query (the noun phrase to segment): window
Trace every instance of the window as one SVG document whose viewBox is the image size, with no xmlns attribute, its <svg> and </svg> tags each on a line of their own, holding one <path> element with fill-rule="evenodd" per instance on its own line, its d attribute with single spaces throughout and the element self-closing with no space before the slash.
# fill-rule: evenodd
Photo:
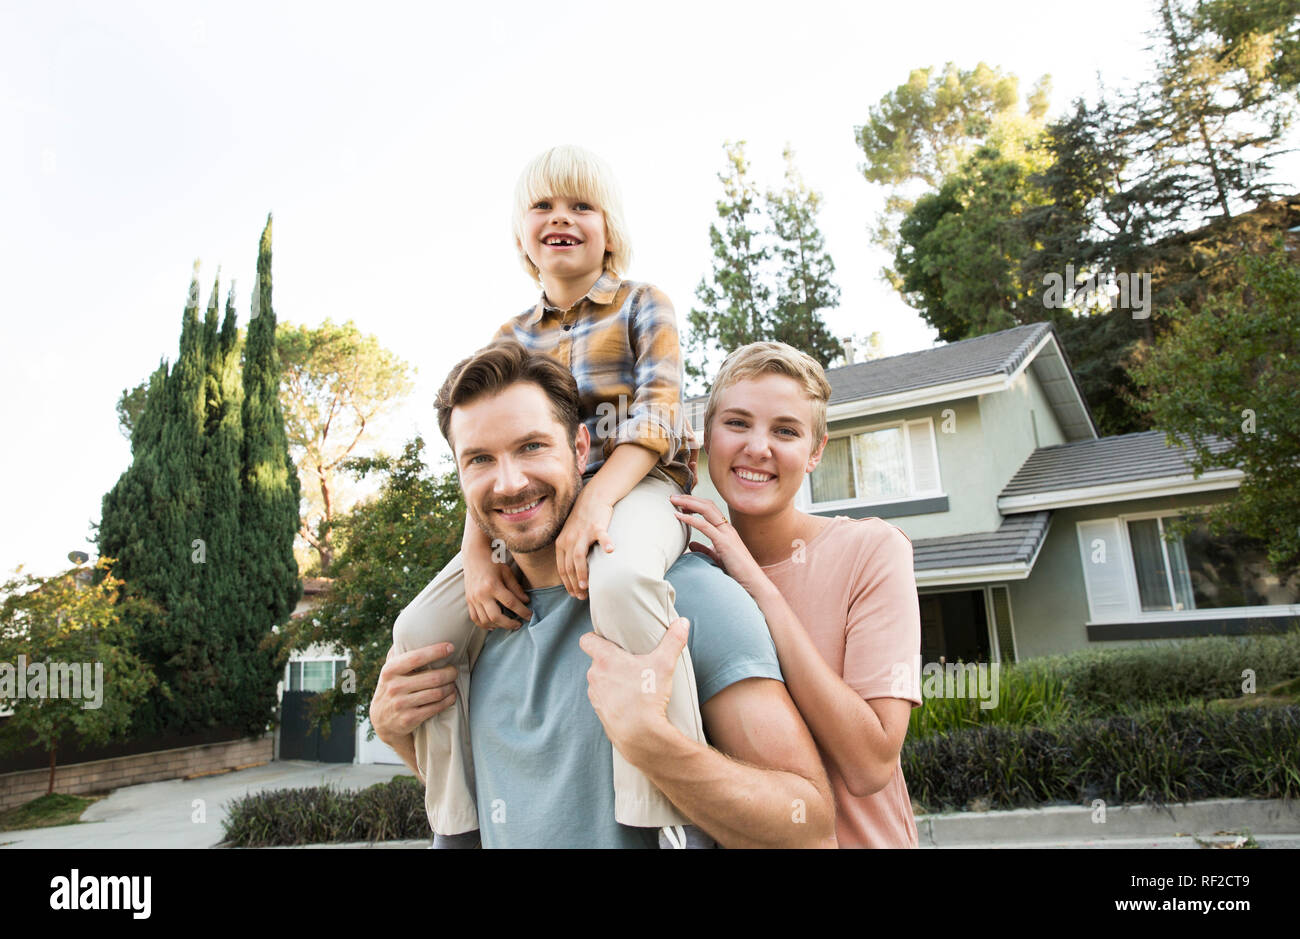
<svg viewBox="0 0 1300 939">
<path fill-rule="evenodd" d="M 1138 516 L 1080 522 L 1077 528 L 1092 619 L 1113 619 L 1142 614 L 1174 614 L 1208 610 L 1300 605 L 1300 570 L 1280 578 L 1271 572 L 1263 543 L 1240 535 L 1213 537 L 1203 525 L 1180 537 L 1172 537 L 1167 525 L 1175 516 Z"/>
<path fill-rule="evenodd" d="M 809 498 L 813 504 L 853 501 L 870 503 L 892 501 L 941 492 L 932 420 L 924 419 L 875 428 L 829 440 L 820 463 L 809 479 Z"/>
<path fill-rule="evenodd" d="M 293 661 L 289 662 L 289 679 L 286 691 L 324 691 L 334 687 L 337 674 L 345 667 L 346 661 L 342 659 L 322 660 Z"/>
</svg>

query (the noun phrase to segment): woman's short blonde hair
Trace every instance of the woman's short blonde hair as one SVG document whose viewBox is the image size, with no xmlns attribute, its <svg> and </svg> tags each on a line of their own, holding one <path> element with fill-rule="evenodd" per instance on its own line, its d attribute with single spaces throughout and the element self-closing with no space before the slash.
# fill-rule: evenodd
<svg viewBox="0 0 1300 939">
<path fill-rule="evenodd" d="M 827 407 L 831 389 L 821 364 L 811 356 L 785 343 L 763 340 L 740 347 L 727 356 L 720 368 L 711 388 L 704 417 L 704 433 L 707 446 L 709 429 L 717 410 L 722 391 L 738 382 L 768 374 L 784 375 L 796 381 L 809 399 L 812 407 L 812 432 L 811 451 L 816 452 L 827 432 Z"/>
<path fill-rule="evenodd" d="M 516 185 L 513 218 L 513 231 L 522 265 L 531 278 L 540 285 L 539 270 L 529 258 L 524 248 L 523 222 L 528 209 L 541 199 L 559 197 L 587 200 L 602 210 L 606 229 L 606 248 L 604 269 L 621 278 L 627 273 L 631 257 L 631 248 L 624 221 L 621 197 L 612 172 L 606 163 L 594 154 L 578 146 L 564 145 L 551 148 L 533 159 L 523 170 Z"/>
</svg>

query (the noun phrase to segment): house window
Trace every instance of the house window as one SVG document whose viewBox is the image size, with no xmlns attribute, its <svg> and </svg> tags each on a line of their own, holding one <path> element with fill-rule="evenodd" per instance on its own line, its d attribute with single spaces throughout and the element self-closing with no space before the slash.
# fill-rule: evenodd
<svg viewBox="0 0 1300 939">
<path fill-rule="evenodd" d="M 325 660 L 290 661 L 289 666 L 289 678 L 287 691 L 324 691 L 334 687 L 337 674 L 345 667 L 346 661 L 342 659 Z"/>
<path fill-rule="evenodd" d="M 1139 516 L 1079 522 L 1078 528 L 1085 579 L 1092 616 L 1100 620 L 1121 618 L 1141 614 L 1173 614 L 1207 610 L 1284 606 L 1300 603 L 1300 570 L 1279 579 L 1268 564 L 1264 544 L 1239 534 L 1213 537 L 1203 525 L 1182 537 L 1171 537 L 1166 525 L 1174 516 Z"/>
<path fill-rule="evenodd" d="M 924 419 L 874 428 L 829 440 L 817 469 L 809 477 L 809 498 L 814 505 L 851 501 L 868 503 L 893 501 L 939 492 L 940 486 L 932 420 Z"/>
</svg>

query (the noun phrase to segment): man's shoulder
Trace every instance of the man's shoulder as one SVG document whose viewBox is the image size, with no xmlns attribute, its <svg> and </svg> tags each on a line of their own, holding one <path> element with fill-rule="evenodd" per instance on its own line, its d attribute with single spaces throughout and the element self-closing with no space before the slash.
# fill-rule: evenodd
<svg viewBox="0 0 1300 939">
<path fill-rule="evenodd" d="M 755 677 L 783 680 L 773 642 L 763 615 L 745 589 L 703 554 L 692 552 L 682 555 L 669 569 L 665 577 L 676 592 L 675 609 L 690 622 L 688 645 L 695 669 L 700 703 L 740 680 Z"/>
</svg>

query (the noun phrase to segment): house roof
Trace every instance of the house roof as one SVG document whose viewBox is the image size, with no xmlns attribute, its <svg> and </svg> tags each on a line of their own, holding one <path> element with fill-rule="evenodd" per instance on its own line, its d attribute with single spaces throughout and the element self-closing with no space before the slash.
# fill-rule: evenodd
<svg viewBox="0 0 1300 939">
<path fill-rule="evenodd" d="M 999 511 L 1023 511 L 1155 494 L 1177 484 L 1184 492 L 1235 486 L 1243 474 L 1235 470 L 1208 472 L 1195 479 L 1188 461 L 1189 451 L 1179 446 L 1166 446 L 1166 434 L 1161 431 L 1143 431 L 1124 435 L 1079 441 L 1039 448 L 1033 452 L 998 495 Z M 1221 452 L 1230 446 L 1229 440 L 1215 439 L 1210 445 L 1213 452 Z"/>
<path fill-rule="evenodd" d="M 927 349 L 828 369 L 825 373 L 832 390 L 828 403 L 829 420 L 998 391 L 1024 367 L 1032 367 L 1069 439 L 1095 438 L 1097 434 L 1090 412 L 1050 323 L 1035 323 Z M 699 396 L 687 401 L 687 415 L 693 426 L 698 426 L 707 397 Z M 872 403 L 868 408 L 854 407 L 860 403 Z"/>
<path fill-rule="evenodd" d="M 913 540 L 913 566 L 920 586 L 948 583 L 970 583 L 993 579 L 1014 579 L 1027 577 L 1045 538 L 1050 523 L 1051 511 L 1040 511 L 1006 517 L 997 530 Z"/>
</svg>

